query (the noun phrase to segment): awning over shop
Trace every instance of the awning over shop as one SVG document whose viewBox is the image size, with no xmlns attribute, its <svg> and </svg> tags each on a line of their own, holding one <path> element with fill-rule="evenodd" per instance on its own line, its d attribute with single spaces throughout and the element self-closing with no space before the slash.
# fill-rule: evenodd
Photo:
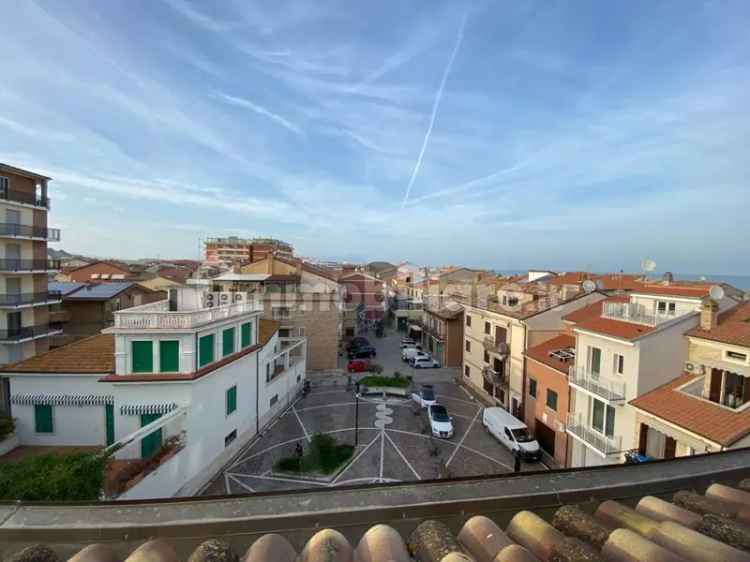
<svg viewBox="0 0 750 562">
<path fill-rule="evenodd" d="M 422 331 L 422 330 L 421 326 L 414 324 L 410 324 L 409 326 L 409 330 L 414 331 Z"/>
</svg>

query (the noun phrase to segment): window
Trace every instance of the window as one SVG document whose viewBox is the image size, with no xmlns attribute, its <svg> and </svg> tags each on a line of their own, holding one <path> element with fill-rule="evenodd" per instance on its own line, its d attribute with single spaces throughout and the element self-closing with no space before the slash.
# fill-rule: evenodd
<svg viewBox="0 0 750 562">
<path fill-rule="evenodd" d="M 179 372 L 179 341 L 175 340 L 159 341 L 159 356 L 160 372 L 164 373 L 169 372 Z"/>
<path fill-rule="evenodd" d="M 490 363 L 490 359 L 489 354 L 487 350 L 484 350 L 484 359 L 485 363 Z"/>
<path fill-rule="evenodd" d="M 537 394 L 537 381 L 533 379 L 529 379 L 529 395 L 534 398 L 536 398 Z"/>
<path fill-rule="evenodd" d="M 8 198 L 9 178 L 0 176 L 0 197 L 4 198 Z"/>
<path fill-rule="evenodd" d="M 603 402 L 595 399 L 593 401 L 592 416 L 592 427 L 596 430 L 610 437 L 614 435 L 615 410 L 614 407 L 607 405 Z"/>
<path fill-rule="evenodd" d="M 223 329 L 222 336 L 222 356 L 224 357 L 233 353 L 235 349 L 235 327 Z"/>
<path fill-rule="evenodd" d="M 240 341 L 241 348 L 249 347 L 252 343 L 252 323 L 248 322 L 241 325 L 241 343 Z"/>
<path fill-rule="evenodd" d="M 471 325 L 471 316 L 467 314 L 466 317 L 466 326 L 470 327 Z"/>
<path fill-rule="evenodd" d="M 224 446 L 227 447 L 228 446 L 236 439 L 237 435 L 237 430 L 235 429 L 226 436 L 225 437 L 224 442 Z"/>
<path fill-rule="evenodd" d="M 270 407 L 272 407 L 277 403 L 279 398 L 278 395 L 278 393 L 271 398 L 269 403 Z"/>
<path fill-rule="evenodd" d="M 620 354 L 614 353 L 614 360 L 613 373 L 622 375 L 624 372 L 624 356 Z"/>
<path fill-rule="evenodd" d="M 676 313 L 676 303 L 674 302 L 661 301 L 657 301 L 657 314 L 674 316 Z"/>
<path fill-rule="evenodd" d="M 202 367 L 214 361 L 214 334 L 210 334 L 199 338 L 199 367 Z"/>
<path fill-rule="evenodd" d="M 470 377 L 470 367 L 467 365 L 465 365 L 464 370 L 464 376 L 466 377 Z"/>
<path fill-rule="evenodd" d="M 54 429 L 53 424 L 53 410 L 51 405 L 45 405 L 39 404 L 34 406 L 35 426 L 35 431 L 38 433 L 53 433 Z"/>
<path fill-rule="evenodd" d="M 731 351 L 725 351 L 725 359 L 736 362 L 747 363 L 748 358 L 747 354 Z"/>
<path fill-rule="evenodd" d="M 465 343 L 465 348 L 466 352 L 470 352 L 471 350 L 471 342 L 468 340 L 466 340 Z"/>
<path fill-rule="evenodd" d="M 602 353 L 601 349 L 594 347 L 589 347 L 589 372 L 594 375 L 599 375 L 601 371 L 601 359 Z"/>
<path fill-rule="evenodd" d="M 228 416 L 234 412 L 237 408 L 237 389 L 236 385 L 229 388 L 226 392 L 226 415 Z"/>
<path fill-rule="evenodd" d="M 557 403 L 558 397 L 557 392 L 548 389 L 546 399 L 546 406 L 552 410 L 557 411 Z"/>
<path fill-rule="evenodd" d="M 150 373 L 154 372 L 153 365 L 153 341 L 132 341 L 132 373 Z"/>
<path fill-rule="evenodd" d="M 519 302 L 519 301 L 518 297 L 509 297 L 507 303 L 510 306 L 517 306 Z"/>
<path fill-rule="evenodd" d="M 676 303 L 672 302 L 671 302 L 669 303 L 668 304 L 668 314 L 674 316 L 676 312 Z"/>
<path fill-rule="evenodd" d="M 491 326 L 490 322 L 485 322 L 484 327 L 484 332 L 485 334 L 490 335 L 491 333 Z"/>
</svg>

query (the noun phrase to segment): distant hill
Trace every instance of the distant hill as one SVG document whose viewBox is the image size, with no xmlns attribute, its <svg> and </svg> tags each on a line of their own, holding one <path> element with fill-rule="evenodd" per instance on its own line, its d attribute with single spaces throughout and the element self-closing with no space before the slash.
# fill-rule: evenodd
<svg viewBox="0 0 750 562">
<path fill-rule="evenodd" d="M 367 264 L 367 269 L 372 272 L 376 274 L 383 271 L 396 267 L 395 265 L 388 262 L 382 261 L 375 261 Z"/>
<path fill-rule="evenodd" d="M 48 259 L 59 259 L 61 260 L 66 259 L 70 259 L 76 257 L 80 257 L 69 253 L 62 249 L 58 250 L 53 249 L 48 247 L 47 252 Z"/>
</svg>

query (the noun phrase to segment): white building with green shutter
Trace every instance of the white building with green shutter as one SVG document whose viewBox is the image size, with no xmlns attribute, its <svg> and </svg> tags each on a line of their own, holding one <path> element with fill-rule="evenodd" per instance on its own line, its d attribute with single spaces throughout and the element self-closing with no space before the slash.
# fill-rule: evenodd
<svg viewBox="0 0 750 562">
<path fill-rule="evenodd" d="M 117 446 L 116 459 L 138 461 L 156 456 L 164 459 L 154 471 L 118 494 L 121 499 L 131 499 L 196 494 L 236 452 L 297 397 L 305 376 L 305 338 L 279 338 L 277 322 L 260 319 L 259 305 L 250 301 L 211 307 L 208 303 L 225 301 L 206 298 L 206 293 L 188 287 L 170 292 L 170 299 L 116 312 L 114 325 L 103 333 L 4 368 L 10 381 L 11 404 L 21 446 Z"/>
</svg>

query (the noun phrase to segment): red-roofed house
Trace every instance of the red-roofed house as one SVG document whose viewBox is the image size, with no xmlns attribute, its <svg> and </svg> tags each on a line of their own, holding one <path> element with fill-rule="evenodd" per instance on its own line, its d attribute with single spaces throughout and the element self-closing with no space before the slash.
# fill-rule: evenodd
<svg viewBox="0 0 750 562">
<path fill-rule="evenodd" d="M 709 295 L 710 286 L 663 284 L 645 285 L 629 294 L 627 302 L 613 298 L 603 302 L 600 315 L 579 314 L 572 318 L 574 322 L 572 329 L 576 337 L 576 365 L 569 373 L 569 383 L 574 390 L 571 411 L 568 417 L 567 430 L 572 439 L 570 450 L 570 466 L 578 467 L 620 463 L 624 452 L 634 447 L 635 411 L 628 402 L 668 382 L 677 373 L 681 372 L 688 354 L 688 344 L 683 334 L 698 325 L 701 301 Z M 737 302 L 725 296 L 718 306 L 725 310 Z M 571 314 L 565 319 L 571 323 Z"/>
</svg>

